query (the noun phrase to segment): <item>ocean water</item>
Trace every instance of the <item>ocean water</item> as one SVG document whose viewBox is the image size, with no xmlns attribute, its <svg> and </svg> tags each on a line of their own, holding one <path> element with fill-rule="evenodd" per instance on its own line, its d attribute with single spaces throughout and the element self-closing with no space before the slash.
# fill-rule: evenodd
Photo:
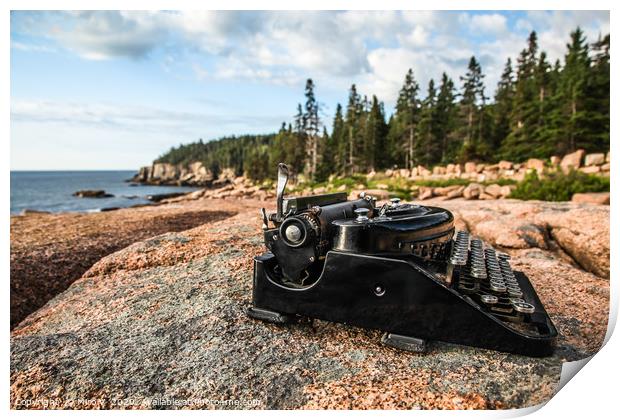
<svg viewBox="0 0 620 420">
<path fill-rule="evenodd" d="M 10 214 L 17 214 L 26 209 L 40 210 L 54 212 L 87 212 L 98 211 L 103 208 L 116 207 L 127 207 L 137 204 L 149 203 L 145 196 L 153 194 L 161 194 L 175 192 L 189 192 L 197 189 L 190 187 L 160 186 L 131 186 L 125 181 L 134 175 L 136 171 L 10 171 Z M 71 196 L 76 190 L 103 190 L 115 196 L 108 198 L 81 198 Z"/>
</svg>

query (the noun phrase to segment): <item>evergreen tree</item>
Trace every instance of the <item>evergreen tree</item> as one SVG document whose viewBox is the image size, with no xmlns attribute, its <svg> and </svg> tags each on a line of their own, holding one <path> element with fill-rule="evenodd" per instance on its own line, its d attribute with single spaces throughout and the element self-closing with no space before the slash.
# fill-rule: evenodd
<svg viewBox="0 0 620 420">
<path fill-rule="evenodd" d="M 358 143 L 362 133 L 361 128 L 361 123 L 362 105 L 361 100 L 356 88 L 355 84 L 353 84 L 350 89 L 349 96 L 345 118 L 345 131 L 344 135 L 346 140 L 346 156 L 345 174 L 352 174 L 359 171 L 359 160 L 360 148 Z"/>
<path fill-rule="evenodd" d="M 306 122 L 304 114 L 302 109 L 302 105 L 298 102 L 297 108 L 297 112 L 294 118 L 294 131 L 300 135 L 305 135 L 306 129 Z"/>
<path fill-rule="evenodd" d="M 484 144 L 482 143 L 483 123 L 487 120 L 483 118 L 483 110 L 486 98 L 484 92 L 483 76 L 480 64 L 473 55 L 469 61 L 467 75 L 460 77 L 463 84 L 460 105 L 460 124 L 459 133 L 463 143 L 459 155 L 460 160 L 467 160 L 480 158 L 484 150 Z"/>
<path fill-rule="evenodd" d="M 454 83 L 445 73 L 443 73 L 435 108 L 435 126 L 436 138 L 441 147 L 441 156 L 440 161 L 444 163 L 454 162 L 456 157 L 459 145 L 455 135 L 455 130 L 457 119 L 457 107 L 455 103 L 456 97 Z"/>
<path fill-rule="evenodd" d="M 541 52 L 536 66 L 534 70 L 534 82 L 537 93 L 536 100 L 536 110 L 535 119 L 532 118 L 530 141 L 533 146 L 529 154 L 532 157 L 536 157 L 545 158 L 554 153 L 555 149 L 553 142 L 553 136 L 550 129 L 551 123 L 551 114 L 557 103 L 552 99 L 555 83 L 554 78 L 556 75 L 547 61 L 545 52 Z"/>
<path fill-rule="evenodd" d="M 432 165 L 440 161 L 441 157 L 440 144 L 436 139 L 436 107 L 437 93 L 435 87 L 434 80 L 430 78 L 426 97 L 421 104 L 420 119 L 418 125 L 418 133 L 416 137 L 415 152 L 415 163 L 426 165 Z"/>
<path fill-rule="evenodd" d="M 510 132 L 510 121 L 509 116 L 512 112 L 515 88 L 513 74 L 512 63 L 510 58 L 508 58 L 500 79 L 494 98 L 495 102 L 493 106 L 493 133 L 491 139 L 492 148 L 497 152 L 503 142 Z"/>
<path fill-rule="evenodd" d="M 329 176 L 335 172 L 335 153 L 333 153 L 335 146 L 334 138 L 328 134 L 327 129 L 323 126 L 323 131 L 319 141 L 319 145 L 318 152 L 321 157 L 317 167 L 317 171 L 315 177 L 315 181 L 322 182 L 327 180 Z"/>
<path fill-rule="evenodd" d="M 535 76 L 537 64 L 537 53 L 538 49 L 536 32 L 532 32 L 528 39 L 528 47 L 521 52 L 517 61 L 517 76 L 512 111 L 510 115 L 510 132 L 502 145 L 501 154 L 505 159 L 521 161 L 532 153 L 532 143 L 531 136 L 538 124 L 539 107 L 538 102 L 538 90 Z"/>
<path fill-rule="evenodd" d="M 345 133 L 345 124 L 342 112 L 342 107 L 340 103 L 337 103 L 336 112 L 333 120 L 331 137 L 332 139 L 333 150 L 326 152 L 335 154 L 334 165 L 334 172 L 340 174 L 345 174 L 346 172 L 348 157 L 348 142 Z"/>
<path fill-rule="evenodd" d="M 307 157 L 306 168 L 306 172 L 312 180 L 315 177 L 319 160 L 318 150 L 319 146 L 320 119 L 319 118 L 319 107 L 314 94 L 314 84 L 312 80 L 308 78 L 305 89 L 305 98 L 306 96 L 305 110 L 303 117 L 306 139 L 306 153 Z"/>
<path fill-rule="evenodd" d="M 604 151 L 609 150 L 610 144 L 610 58 L 609 50 L 610 46 L 610 36 L 609 34 L 604 37 L 599 36 L 598 40 L 592 44 L 591 49 L 593 51 L 592 62 L 589 80 L 590 80 L 587 98 L 587 106 L 591 111 L 591 118 L 589 122 L 591 126 L 592 136 L 590 141 L 591 151 Z"/>
<path fill-rule="evenodd" d="M 554 136 L 557 153 L 566 153 L 580 148 L 591 149 L 596 143 L 596 128 L 591 125 L 589 119 L 594 116 L 588 108 L 589 78 L 591 74 L 589 52 L 589 48 L 582 30 L 578 27 L 571 35 L 571 41 L 567 46 L 568 51 L 565 57 L 565 64 L 558 81 L 557 106 L 552 118 L 554 126 Z"/>
<path fill-rule="evenodd" d="M 386 163 L 385 146 L 387 131 L 384 112 L 382 103 L 380 103 L 374 94 L 372 98 L 372 103 L 366 117 L 366 126 L 364 142 L 364 156 L 365 170 L 370 171 L 382 166 Z"/>
<path fill-rule="evenodd" d="M 399 93 L 396 105 L 396 111 L 390 125 L 389 138 L 393 160 L 399 166 L 404 164 L 404 167 L 411 169 L 414 165 L 414 151 L 416 128 L 419 120 L 420 102 L 418 96 L 419 86 L 414 77 L 413 70 L 409 69 L 406 75 L 404 83 Z"/>
</svg>

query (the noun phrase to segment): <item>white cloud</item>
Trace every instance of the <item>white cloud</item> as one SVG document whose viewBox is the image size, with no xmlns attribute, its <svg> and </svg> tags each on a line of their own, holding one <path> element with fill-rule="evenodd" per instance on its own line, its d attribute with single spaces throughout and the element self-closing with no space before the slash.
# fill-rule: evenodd
<svg viewBox="0 0 620 420">
<path fill-rule="evenodd" d="M 140 132 L 167 132 L 177 137 L 186 137 L 193 138 L 211 127 L 225 128 L 230 127 L 244 127 L 250 128 L 257 126 L 277 127 L 286 116 L 278 115 L 237 115 L 200 112 L 188 112 L 150 107 L 107 103 L 88 103 L 49 101 L 15 100 L 11 104 L 11 123 L 26 123 L 57 124 L 73 126 L 87 126 L 103 128 L 113 128 L 127 131 Z"/>
<path fill-rule="evenodd" d="M 69 20 L 66 27 L 59 26 L 52 28 L 51 35 L 57 39 L 64 45 L 86 58 L 96 60 L 101 60 L 119 57 L 142 58 L 166 41 L 168 33 L 168 28 L 162 24 L 164 14 L 153 12 L 109 11 L 86 12 L 74 12 L 68 14 Z"/>
<path fill-rule="evenodd" d="M 469 19 L 469 26 L 471 31 L 478 31 L 482 32 L 496 35 L 505 33 L 507 30 L 507 20 L 505 16 L 496 13 L 492 14 L 472 15 Z"/>
<path fill-rule="evenodd" d="M 158 49 L 165 50 L 162 66 L 172 72 L 175 59 L 184 54 L 195 55 L 195 59 L 181 59 L 199 80 L 209 79 L 248 80 L 271 84 L 300 85 L 309 76 L 324 86 L 341 89 L 354 82 L 389 103 L 394 101 L 406 70 L 413 67 L 422 87 L 433 77 L 437 80 L 445 70 L 459 85 L 458 76 L 466 71 L 466 65 L 472 55 L 478 57 L 486 74 L 487 92 L 492 92 L 507 57 L 515 57 L 525 45 L 528 31 L 538 31 L 540 47 L 547 52 L 551 61 L 563 57 L 569 32 L 579 25 L 584 29 L 590 41 L 609 30 L 609 11 L 537 11 L 525 13 L 512 23 L 500 12 L 479 14 L 456 12 L 416 11 L 278 12 L 191 11 L 169 12 L 79 12 L 56 15 L 47 35 L 87 59 L 108 59 L 120 57 L 143 58 Z M 207 66 L 199 59 L 208 55 L 215 64 Z"/>
</svg>

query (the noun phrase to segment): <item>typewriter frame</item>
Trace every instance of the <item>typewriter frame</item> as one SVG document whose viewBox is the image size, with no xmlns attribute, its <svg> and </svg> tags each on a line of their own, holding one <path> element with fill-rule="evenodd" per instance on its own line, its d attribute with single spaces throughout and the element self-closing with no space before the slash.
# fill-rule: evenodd
<svg viewBox="0 0 620 420">
<path fill-rule="evenodd" d="M 539 336 L 531 336 L 511 328 L 504 322 L 484 311 L 470 298 L 457 292 L 419 265 L 407 260 L 347 253 L 338 251 L 329 251 L 326 256 L 324 269 L 317 281 L 304 288 L 287 287 L 274 276 L 275 257 L 269 252 L 254 258 L 254 269 L 252 307 L 249 311 L 250 316 L 271 322 L 286 323 L 294 321 L 297 314 L 319 319 L 389 332 L 382 341 L 405 350 L 423 350 L 425 340 L 442 341 L 533 356 L 546 356 L 552 353 L 556 331 L 533 288 L 521 272 L 516 271 L 515 275 L 527 300 L 535 303 L 537 310 L 531 317 L 536 319 L 545 332 Z"/>
</svg>

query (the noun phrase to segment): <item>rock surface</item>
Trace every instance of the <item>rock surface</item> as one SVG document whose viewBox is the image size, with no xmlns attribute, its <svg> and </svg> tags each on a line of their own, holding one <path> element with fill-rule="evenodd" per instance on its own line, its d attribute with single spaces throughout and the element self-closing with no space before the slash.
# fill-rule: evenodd
<svg viewBox="0 0 620 420">
<path fill-rule="evenodd" d="M 596 204 L 603 205 L 610 205 L 610 192 L 601 192 L 599 193 L 577 193 L 573 195 L 571 201 L 578 203 Z"/>
<path fill-rule="evenodd" d="M 138 242 L 100 260 L 66 290 L 22 322 L 11 334 L 11 407 L 60 408 L 169 408 L 174 399 L 187 408 L 508 408 L 540 404 L 554 395 L 563 361 L 586 357 L 599 349 L 607 327 L 609 282 L 575 266 L 571 258 L 554 247 L 552 236 L 532 232 L 539 226 L 560 226 L 585 217 L 580 211 L 593 213 L 599 223 L 608 222 L 609 208 L 571 204 L 458 200 L 436 203 L 454 210 L 457 225 L 496 243 L 496 234 L 506 250 L 513 255 L 513 266 L 527 273 L 561 334 L 555 356 L 539 359 L 439 343 L 432 344 L 429 354 L 419 355 L 394 350 L 380 345 L 380 333 L 321 321 L 306 322 L 282 327 L 246 318 L 244 311 L 251 299 L 252 256 L 263 252 L 259 217 L 249 201 L 238 200 L 236 216 L 175 233 L 168 233 Z M 594 219 L 591 226 L 569 227 L 573 233 L 596 227 Z M 218 199 L 216 204 L 224 208 L 232 201 Z M 222 400 L 238 401 L 238 405 L 222 405 Z M 601 243 L 609 239 L 596 230 Z M 561 223 L 552 222 L 562 214 Z M 238 209 L 241 202 L 248 211 Z"/>
<path fill-rule="evenodd" d="M 74 196 L 82 198 L 106 198 L 113 197 L 113 195 L 105 192 L 104 190 L 81 190 L 74 192 L 73 195 Z"/>
<path fill-rule="evenodd" d="M 21 216 L 11 216 L 10 309 L 12 327 L 57 294 L 65 289 L 99 259 L 136 241 L 166 232 L 184 230 L 200 224 L 230 216 L 237 211 L 227 205 L 211 206 L 206 201 L 199 204 L 180 206 L 151 206 L 100 213 L 80 214 L 76 213 L 58 214 L 31 213 Z"/>
</svg>

